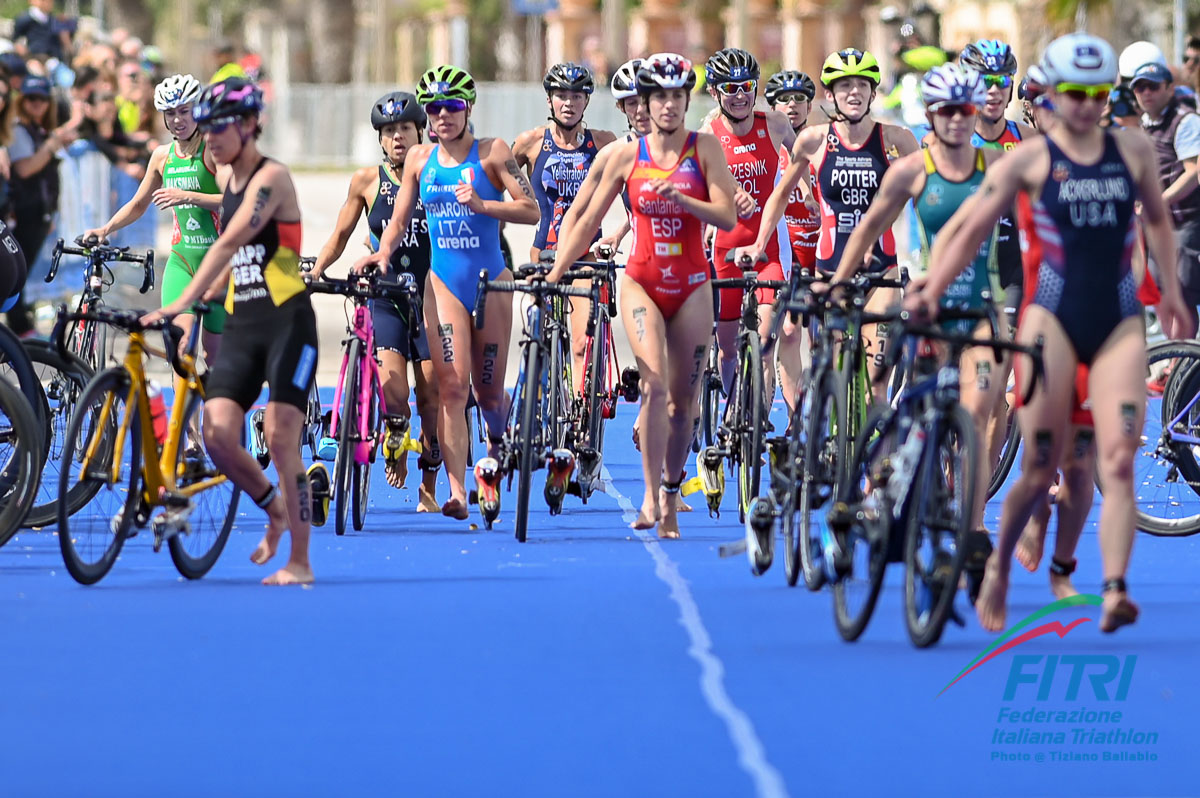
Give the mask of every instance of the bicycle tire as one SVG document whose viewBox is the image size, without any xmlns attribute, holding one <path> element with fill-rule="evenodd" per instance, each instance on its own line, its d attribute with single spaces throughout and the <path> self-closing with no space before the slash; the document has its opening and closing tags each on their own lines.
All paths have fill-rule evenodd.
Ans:
<svg viewBox="0 0 1200 798">
<path fill-rule="evenodd" d="M 526 346 L 522 401 L 519 415 L 520 427 L 517 432 L 518 458 L 518 488 L 515 527 L 514 533 L 517 541 L 526 542 L 533 464 L 533 451 L 538 438 L 533 426 L 538 418 L 541 362 L 540 353 L 540 343 L 531 340 Z"/>
<path fill-rule="evenodd" d="M 812 395 L 804 430 L 805 450 L 798 501 L 797 546 L 799 550 L 798 559 L 806 587 L 811 591 L 819 590 L 825 583 L 825 573 L 818 557 L 821 545 L 819 528 L 813 528 L 812 513 L 836 499 L 842 465 L 848 454 L 848 439 L 849 429 L 846 418 L 844 377 L 836 371 L 827 370 L 805 395 Z M 817 523 L 824 524 L 824 514 Z"/>
<path fill-rule="evenodd" d="M 302 435 L 302 445 L 307 444 L 310 451 L 311 459 L 316 460 L 319 446 L 323 431 L 323 416 L 318 387 L 314 377 L 310 386 L 306 408 L 305 426 Z"/>
<path fill-rule="evenodd" d="M 548 383 L 547 410 L 545 418 L 547 428 L 545 438 L 548 448 L 558 448 L 564 446 L 566 442 L 565 437 L 568 426 L 565 405 L 566 392 L 563 387 L 570 384 L 570 375 L 564 359 L 562 335 L 557 330 L 551 335 L 550 352 L 550 371 Z"/>
<path fill-rule="evenodd" d="M 372 388 L 368 402 L 368 410 L 367 427 L 370 432 L 369 448 L 368 455 L 364 463 L 358 463 L 356 458 L 352 465 L 352 515 L 353 529 L 360 532 L 364 528 L 369 499 L 371 467 L 375 458 L 376 446 L 381 419 L 379 411 L 379 389 L 377 381 Z"/>
<path fill-rule="evenodd" d="M 606 311 L 600 311 L 593 336 L 586 380 L 587 397 L 584 404 L 586 415 L 586 444 L 602 455 L 603 438 L 605 422 L 603 411 L 603 405 L 607 392 L 605 382 L 608 365 L 608 324 Z"/>
<path fill-rule="evenodd" d="M 719 416 L 719 407 L 722 390 L 717 347 L 710 344 L 708 362 L 702 377 L 704 381 L 701 393 L 701 430 L 705 447 L 718 445 L 717 434 L 717 420 Z"/>
<path fill-rule="evenodd" d="M 914 488 L 908 510 L 904 550 L 904 611 L 907 631 L 914 646 L 924 649 L 938 642 L 951 613 L 964 563 L 969 535 L 975 534 L 971 524 L 978 476 L 978 442 L 973 420 L 962 406 L 955 406 L 941 419 L 936 441 L 927 440 L 926 447 L 934 445 L 934 458 L 923 456 L 913 484 Z M 943 535 L 949 533 L 953 546 L 943 547 Z"/>
<path fill-rule="evenodd" d="M 20 338 L 5 325 L 0 324 L 0 378 L 7 374 L 11 382 L 27 400 L 34 415 L 38 430 L 45 430 L 47 422 L 47 410 L 46 399 L 26 347 Z M 44 441 L 40 449 L 45 450 Z"/>
<path fill-rule="evenodd" d="M 738 493 L 739 497 L 739 520 L 744 523 L 751 502 L 758 497 L 761 485 L 763 424 L 762 414 L 764 397 L 761 345 L 757 332 L 752 330 L 747 332 L 744 345 L 740 351 L 738 389 L 742 395 L 738 404 L 742 415 L 737 421 L 740 428 L 739 443 L 741 450 L 739 457 Z"/>
<path fill-rule="evenodd" d="M 352 337 L 347 351 L 346 370 L 343 378 L 340 413 L 338 419 L 338 438 L 333 485 L 333 497 L 336 535 L 341 536 L 345 534 L 352 499 L 351 492 L 352 469 L 358 432 L 358 383 L 361 340 Z"/>
<path fill-rule="evenodd" d="M 40 528 L 54 523 L 57 518 L 58 490 L 58 475 L 61 464 L 62 443 L 78 400 L 94 373 L 84 361 L 68 353 L 69 359 L 64 361 L 55 347 L 47 341 L 32 340 L 24 342 L 41 384 L 47 409 L 44 467 L 34 503 L 21 525 L 28 528 Z M 68 495 L 68 513 L 73 514 L 88 503 L 99 486 L 92 483 L 76 483 Z"/>
<path fill-rule="evenodd" d="M 1006 425 L 1005 436 L 1001 452 L 989 478 L 987 489 L 987 498 L 992 498 L 1005 483 L 1017 458 L 1022 439 L 1015 408 L 1010 408 L 1006 416 Z"/>
<path fill-rule="evenodd" d="M 799 520 L 798 508 L 801 507 L 799 486 L 805 471 L 805 462 L 803 403 L 799 403 L 790 416 L 786 466 L 778 471 L 787 479 L 787 484 L 780 507 L 780 524 L 784 539 L 785 578 L 788 586 L 793 588 L 798 582 L 802 574 L 799 543 L 801 539 L 798 528 Z"/>
<path fill-rule="evenodd" d="M 6 475 L 6 486 L 0 493 L 0 546 L 4 545 L 17 531 L 35 500 L 41 463 L 41 432 L 31 406 L 20 390 L 5 379 L 0 378 L 0 427 L 3 433 L 0 437 L 0 462 Z"/>
<path fill-rule="evenodd" d="M 210 571 L 226 546 L 237 512 L 241 492 L 229 478 L 190 497 L 192 509 L 188 518 L 189 532 L 172 535 L 167 542 L 172 561 L 180 574 L 190 580 L 200 579 Z M 192 420 L 198 414 L 203 415 L 203 397 L 193 393 L 188 402 L 180 428 L 181 432 L 175 467 L 176 488 L 181 489 L 217 476 L 219 472 L 207 452 L 202 440 L 192 439 Z"/>
<path fill-rule="evenodd" d="M 98 373 L 83 391 L 62 447 L 64 468 L 59 472 L 58 539 L 66 568 L 77 582 L 87 585 L 96 583 L 110 571 L 118 556 L 128 532 L 134 521 L 141 498 L 141 427 L 136 404 L 128 409 L 128 425 L 125 429 L 124 448 L 119 452 L 115 451 L 116 433 L 120 428 L 132 379 L 124 367 L 114 367 Z M 68 464 L 74 460 L 78 445 L 85 451 L 91 446 L 95 433 L 102 437 L 94 443 L 96 455 L 91 474 L 82 477 L 99 482 L 94 498 L 87 506 L 73 516 L 68 513 L 71 470 Z M 117 482 L 107 481 L 117 458 L 128 473 Z M 96 403 L 110 405 L 106 416 L 93 409 Z M 95 536 L 104 546 L 79 545 L 91 541 Z M 99 548 L 99 555 L 89 559 L 83 550 L 94 551 Z M 104 479 L 96 478 L 102 468 Z M 96 506 L 98 499 L 102 505 L 98 513 Z"/>
<path fill-rule="evenodd" d="M 890 523 L 865 526 L 859 518 L 853 522 L 842 544 L 851 570 L 833 585 L 833 611 L 836 628 L 844 641 L 853 642 L 860 638 L 869 623 L 877 603 L 888 561 Z M 838 491 L 838 502 L 851 506 L 862 505 L 866 497 L 863 489 L 865 485 L 872 484 L 874 489 L 882 489 L 874 477 L 874 464 L 881 462 L 891 451 L 892 435 L 887 434 L 888 416 L 883 410 L 875 410 L 862 427 L 851 466 L 844 475 Z M 865 553 L 865 596 L 856 610 L 851 605 L 850 590 L 855 581 L 857 552 Z"/>
</svg>

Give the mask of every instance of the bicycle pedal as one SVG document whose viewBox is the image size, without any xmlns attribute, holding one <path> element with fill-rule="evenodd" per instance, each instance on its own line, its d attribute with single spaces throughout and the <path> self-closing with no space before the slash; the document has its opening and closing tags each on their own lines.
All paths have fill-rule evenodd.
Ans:
<svg viewBox="0 0 1200 798">
<path fill-rule="evenodd" d="M 857 518 L 858 512 L 843 502 L 837 502 L 826 512 L 826 522 L 830 528 L 842 532 L 847 531 Z"/>
<path fill-rule="evenodd" d="M 476 499 L 487 528 L 491 530 L 494 520 L 499 516 L 500 508 L 499 485 L 502 475 L 499 464 L 494 458 L 486 457 L 477 462 L 474 468 L 474 474 L 476 481 Z"/>
<path fill-rule="evenodd" d="M 544 495 L 552 515 L 560 514 L 564 497 L 575 468 L 575 455 L 568 449 L 555 449 L 547 459 L 546 464 L 548 472 L 544 490 Z"/>
<path fill-rule="evenodd" d="M 167 508 L 176 509 L 187 508 L 190 504 L 189 498 L 185 495 L 176 492 L 168 491 L 165 487 L 159 489 L 159 501 L 161 505 Z"/>
<path fill-rule="evenodd" d="M 752 574 L 758 576 L 764 574 L 770 567 L 773 561 L 775 512 L 770 500 L 763 497 L 756 497 L 747 512 L 745 525 L 746 533 L 747 554 Z"/>
</svg>

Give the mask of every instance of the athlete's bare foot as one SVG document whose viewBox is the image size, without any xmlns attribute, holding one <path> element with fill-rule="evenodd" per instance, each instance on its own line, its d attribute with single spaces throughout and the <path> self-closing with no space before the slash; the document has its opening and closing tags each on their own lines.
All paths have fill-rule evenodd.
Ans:
<svg viewBox="0 0 1200 798">
<path fill-rule="evenodd" d="M 469 517 L 469 510 L 465 501 L 452 497 L 441 506 L 441 513 L 445 516 L 453 518 L 457 520 L 467 520 Z"/>
<path fill-rule="evenodd" d="M 677 494 L 674 503 L 674 512 L 684 512 L 682 513 L 692 512 L 692 508 L 686 503 L 681 495 Z"/>
<path fill-rule="evenodd" d="M 644 501 L 643 505 L 636 519 L 629 526 L 635 530 L 648 530 L 653 528 L 658 524 L 661 514 L 659 505 L 648 495 Z"/>
<path fill-rule="evenodd" d="M 428 490 L 425 485 L 420 485 L 418 492 L 418 504 L 416 510 L 418 513 L 427 512 L 439 512 L 439 507 L 436 498 L 432 490 Z"/>
<path fill-rule="evenodd" d="M 1078 590 L 1073 586 L 1070 575 L 1060 575 L 1051 571 L 1049 578 L 1051 590 L 1056 599 L 1062 599 L 1074 596 L 1079 595 Z"/>
<path fill-rule="evenodd" d="M 663 493 L 660 505 L 664 510 L 658 526 L 658 537 L 664 539 L 676 539 L 680 538 L 677 514 L 675 507 L 676 501 L 672 501 L 668 494 Z M 679 500 L 680 498 L 677 494 L 674 499 Z"/>
<path fill-rule="evenodd" d="M 1022 532 L 1015 551 L 1015 556 L 1018 562 L 1029 572 L 1036 572 L 1044 553 L 1044 544 L 1051 512 L 1048 504 L 1042 503 L 1034 511 Z"/>
<path fill-rule="evenodd" d="M 310 584 L 314 582 L 314 575 L 309 565 L 299 565 L 290 563 L 261 581 L 263 585 L 299 585 Z"/>
<path fill-rule="evenodd" d="M 391 487 L 399 489 L 404 486 L 408 474 L 407 452 L 403 452 L 402 456 L 391 462 L 385 463 L 385 477 L 387 482 Z"/>
<path fill-rule="evenodd" d="M 981 626 L 987 631 L 997 632 L 1002 630 L 1006 623 L 1006 603 L 1008 584 L 1008 574 L 1002 571 L 998 558 L 998 553 L 993 553 L 988 560 L 980 590 L 975 606 Z"/>
<path fill-rule="evenodd" d="M 275 555 L 283 532 L 287 530 L 287 519 L 283 496 L 280 492 L 267 508 L 268 520 L 268 526 L 263 538 L 250 556 L 251 561 L 258 565 L 263 565 L 270 561 Z"/>
<path fill-rule="evenodd" d="M 1127 593 L 1122 591 L 1109 591 L 1104 593 L 1101 618 L 1099 627 L 1102 632 L 1112 633 L 1122 626 L 1134 623 L 1139 615 L 1139 607 L 1129 599 Z"/>
</svg>

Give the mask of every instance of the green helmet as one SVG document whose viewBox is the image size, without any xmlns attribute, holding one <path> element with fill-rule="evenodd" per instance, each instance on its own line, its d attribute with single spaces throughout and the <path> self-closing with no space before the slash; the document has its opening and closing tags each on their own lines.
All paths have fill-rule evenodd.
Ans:
<svg viewBox="0 0 1200 798">
<path fill-rule="evenodd" d="M 846 77 L 862 77 L 877 87 L 881 81 L 881 73 L 879 63 L 872 54 L 852 48 L 848 48 L 828 55 L 822 67 L 821 80 L 825 86 L 830 87 L 838 79 Z"/>
<path fill-rule="evenodd" d="M 452 65 L 441 65 L 422 74 L 416 85 L 416 97 L 419 104 L 424 105 L 440 100 L 455 99 L 473 103 L 476 99 L 475 81 L 467 71 Z"/>
</svg>

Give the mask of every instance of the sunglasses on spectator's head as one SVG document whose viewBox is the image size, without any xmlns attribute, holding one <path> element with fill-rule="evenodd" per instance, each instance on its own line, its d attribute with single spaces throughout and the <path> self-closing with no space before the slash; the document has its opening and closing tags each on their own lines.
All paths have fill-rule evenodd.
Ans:
<svg viewBox="0 0 1200 798">
<path fill-rule="evenodd" d="M 984 82 L 987 87 L 1003 88 L 1007 88 L 1011 86 L 1013 82 L 1013 78 L 1009 75 L 985 74 L 983 77 Z"/>
<path fill-rule="evenodd" d="M 221 134 L 231 125 L 238 121 L 238 117 L 225 117 L 198 123 L 199 130 L 203 133 Z"/>
<path fill-rule="evenodd" d="M 749 94 L 755 94 L 758 81 L 752 79 L 743 81 L 734 81 L 717 84 L 716 88 L 719 93 L 725 96 L 734 96 L 740 93 Z"/>
<path fill-rule="evenodd" d="M 434 101 L 425 105 L 424 108 L 428 116 L 436 116 L 443 111 L 452 113 L 465 111 L 469 105 L 465 100 L 459 99 L 447 99 Z"/>
<path fill-rule="evenodd" d="M 1106 103 L 1113 89 L 1113 85 L 1108 83 L 1095 85 L 1088 85 L 1073 83 L 1058 83 L 1056 87 L 1056 91 L 1078 102 L 1088 99 L 1096 100 Z"/>
</svg>

